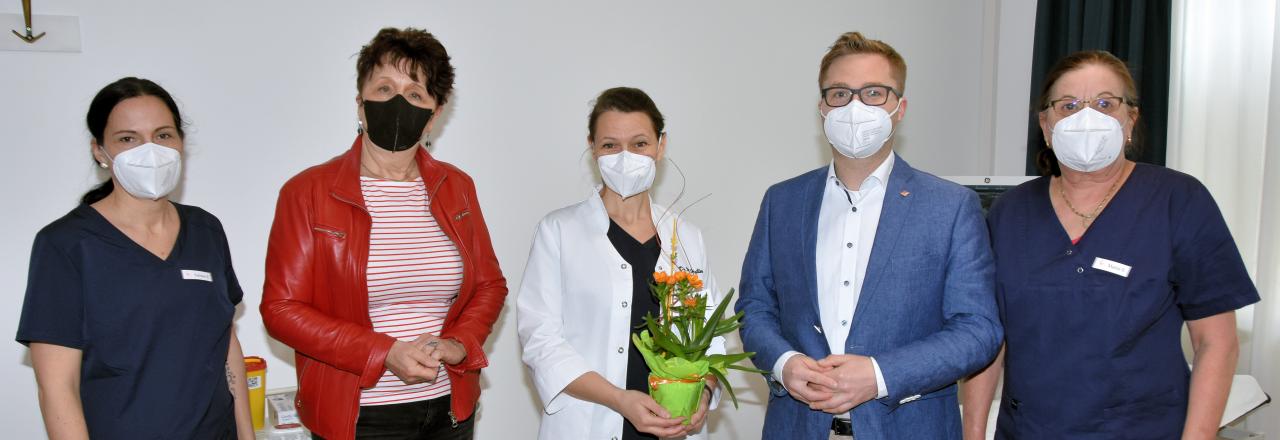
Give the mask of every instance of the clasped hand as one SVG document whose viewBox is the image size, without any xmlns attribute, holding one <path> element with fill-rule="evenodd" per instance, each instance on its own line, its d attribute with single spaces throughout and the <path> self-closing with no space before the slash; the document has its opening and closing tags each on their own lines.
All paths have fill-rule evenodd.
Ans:
<svg viewBox="0 0 1280 440">
<path fill-rule="evenodd" d="M 406 384 L 414 384 L 426 382 L 434 382 L 439 374 L 441 364 L 456 365 L 466 358 L 464 346 L 452 339 L 442 339 L 434 335 L 424 334 L 411 342 L 396 341 L 388 353 L 383 365 Z"/>
<path fill-rule="evenodd" d="M 878 393 L 876 378 L 871 359 L 865 356 L 840 354 L 831 356 L 819 361 L 800 354 L 787 360 L 783 368 L 783 384 L 791 395 L 811 408 L 833 414 L 847 413 L 853 408 L 876 397 Z"/>
</svg>

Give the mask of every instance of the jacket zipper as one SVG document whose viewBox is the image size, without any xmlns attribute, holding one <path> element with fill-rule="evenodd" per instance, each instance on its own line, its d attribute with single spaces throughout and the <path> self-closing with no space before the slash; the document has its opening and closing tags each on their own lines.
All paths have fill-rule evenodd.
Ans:
<svg viewBox="0 0 1280 440">
<path fill-rule="evenodd" d="M 302 379 L 306 377 L 306 373 L 310 369 L 312 362 L 306 359 L 303 359 L 304 364 L 303 365 L 298 376 L 298 380 L 299 390 L 303 383 Z M 303 411 L 301 396 L 301 393 L 296 392 L 294 402 L 296 409 L 300 411 Z"/>
<path fill-rule="evenodd" d="M 356 267 L 367 268 L 369 249 L 370 244 L 369 240 L 364 240 L 365 245 L 362 253 L 357 255 L 357 263 Z M 340 196 L 334 192 L 330 192 L 330 195 L 336 199 L 357 208 L 366 214 L 369 218 L 370 226 L 372 222 L 371 215 L 364 206 L 355 203 Z M 358 397 L 349 411 L 355 415 L 349 418 L 357 421 L 359 412 L 359 401 Z M 364 301 L 367 305 L 368 300 L 367 283 L 367 276 L 364 281 L 365 286 L 366 284 Z M 372 328 L 371 320 L 366 323 Z M 361 270 L 359 274 L 365 274 Z"/>
<path fill-rule="evenodd" d="M 460 286 L 466 286 L 469 271 L 468 267 L 469 257 L 466 247 L 459 240 L 457 231 L 453 221 L 440 222 L 446 227 L 441 229 L 453 242 L 461 257 L 462 271 L 462 278 Z M 447 173 L 434 187 L 428 194 L 431 205 L 430 209 L 433 217 L 440 218 L 436 216 L 437 196 L 447 176 Z M 464 206 L 467 206 L 467 210 L 454 216 L 452 220 L 457 221 L 469 214 L 469 197 L 463 192 Z M 451 305 L 450 313 L 446 316 L 446 321 L 442 324 L 441 333 L 452 323 L 448 319 L 449 315 L 454 315 L 452 307 L 459 305 L 456 299 Z M 452 408 L 448 412 L 452 428 L 458 428 L 458 422 Z M 439 211 L 443 213 L 443 207 Z M 460 288 L 459 297 L 462 293 Z M 447 368 L 444 373 L 448 374 Z M 444 218 L 448 220 L 447 214 Z"/>
<path fill-rule="evenodd" d="M 441 228 L 454 244 L 458 250 L 462 261 L 462 278 L 461 287 L 466 285 L 469 272 L 468 268 L 469 256 L 466 246 L 461 243 L 454 222 L 459 220 L 469 214 L 469 209 L 452 217 L 453 221 L 440 222 L 446 227 Z M 437 217 L 435 208 L 440 205 L 435 203 L 440 189 L 448 175 L 433 187 L 433 190 L 428 194 L 432 203 L 431 208 L 433 217 Z M 469 197 L 463 193 L 464 205 L 469 206 Z M 452 323 L 446 319 L 445 327 Z M 442 206 L 439 210 L 442 214 L 444 210 Z M 455 299 L 454 306 L 459 303 Z M 448 219 L 450 217 L 446 216 L 444 218 Z M 453 315 L 452 310 L 449 315 Z M 461 296 L 461 290 L 458 295 Z M 441 328 L 443 333 L 444 327 Z"/>
<path fill-rule="evenodd" d="M 334 230 L 320 227 L 313 227 L 313 231 L 314 230 L 324 233 L 337 238 L 345 238 L 347 233 L 343 232 Z"/>
</svg>

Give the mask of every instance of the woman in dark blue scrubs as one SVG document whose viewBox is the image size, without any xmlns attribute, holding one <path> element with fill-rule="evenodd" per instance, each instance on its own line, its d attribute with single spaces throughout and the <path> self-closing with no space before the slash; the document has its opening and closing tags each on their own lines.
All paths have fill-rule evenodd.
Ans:
<svg viewBox="0 0 1280 440">
<path fill-rule="evenodd" d="M 1215 438 L 1237 361 L 1235 310 L 1260 300 L 1214 199 L 1196 178 L 1158 166 L 1135 163 L 1124 157 L 1138 114 L 1135 85 L 1124 63 L 1107 52 L 1093 51 L 1074 54 L 1059 62 L 1046 78 L 1039 118 L 1048 149 L 1039 159 L 1047 175 L 1006 192 L 991 209 L 988 218 L 997 265 L 997 298 L 1006 333 L 1006 348 L 991 366 L 968 381 L 965 392 L 965 438 L 981 438 L 1001 369 L 1006 373 L 996 434 L 999 439 L 1140 439 Z M 1180 334 L 1185 322 L 1196 354 L 1190 371 L 1182 353 Z"/>
<path fill-rule="evenodd" d="M 16 340 L 30 347 L 45 426 L 50 438 L 134 439 L 252 439 L 241 349 L 231 322 L 242 292 L 233 271 L 226 236 L 218 219 L 200 208 L 172 203 L 165 198 L 180 180 L 183 125 L 177 105 L 166 91 L 151 81 L 127 77 L 105 87 L 92 101 L 86 120 L 93 138 L 90 147 L 97 165 L 112 172 L 113 177 L 84 196 L 82 204 L 38 232 L 33 247 L 26 294 Z"/>
</svg>

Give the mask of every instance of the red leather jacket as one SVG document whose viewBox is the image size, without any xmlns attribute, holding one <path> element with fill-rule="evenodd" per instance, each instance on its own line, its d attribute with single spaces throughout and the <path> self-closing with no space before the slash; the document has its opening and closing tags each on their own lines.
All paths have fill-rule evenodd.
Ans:
<svg viewBox="0 0 1280 440">
<path fill-rule="evenodd" d="M 359 180 L 362 140 L 358 137 L 349 151 L 321 165 L 311 167 L 289 180 L 280 191 L 267 251 L 265 281 L 260 311 L 267 329 L 273 337 L 295 349 L 299 388 L 296 403 L 303 422 L 312 432 L 329 439 L 353 439 L 361 389 L 374 386 L 385 370 L 384 361 L 395 339 L 373 331 L 369 316 L 366 271 L 372 218 L 365 209 Z M 460 292 L 445 319 L 440 337 L 460 340 L 467 354 L 463 363 L 446 367 L 452 387 L 452 413 L 458 421 L 471 417 L 478 399 L 480 370 L 488 364 L 483 347 L 508 293 L 470 177 L 451 165 L 435 160 L 421 147 L 415 158 L 429 195 L 431 213 L 461 253 L 464 271 Z"/>
</svg>

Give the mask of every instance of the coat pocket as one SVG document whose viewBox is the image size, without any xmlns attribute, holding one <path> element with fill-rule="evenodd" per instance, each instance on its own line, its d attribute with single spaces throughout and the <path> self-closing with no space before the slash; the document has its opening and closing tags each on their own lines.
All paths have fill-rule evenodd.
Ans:
<svg viewBox="0 0 1280 440">
<path fill-rule="evenodd" d="M 464 208 L 456 212 L 450 213 L 446 213 L 448 228 L 452 229 L 453 235 L 454 245 L 461 248 L 463 244 L 469 242 L 475 231 L 472 220 L 472 211 L 468 208 Z"/>
<path fill-rule="evenodd" d="M 343 240 L 347 237 L 347 233 L 337 228 L 321 225 L 315 225 L 312 229 L 320 235 L 334 239 Z"/>
</svg>

